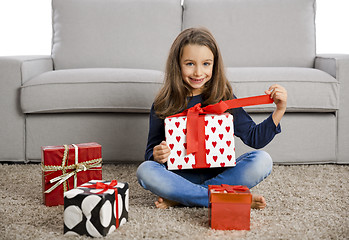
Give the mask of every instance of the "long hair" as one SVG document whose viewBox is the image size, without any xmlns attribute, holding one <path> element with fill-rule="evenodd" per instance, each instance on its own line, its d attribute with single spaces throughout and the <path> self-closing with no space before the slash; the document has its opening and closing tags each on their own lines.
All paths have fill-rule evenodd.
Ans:
<svg viewBox="0 0 349 240">
<path fill-rule="evenodd" d="M 191 88 L 182 78 L 180 61 L 183 53 L 183 48 L 187 45 L 196 45 L 205 46 L 209 48 L 213 54 L 214 58 L 212 77 L 205 85 L 202 93 L 203 105 L 215 104 L 222 100 L 228 100 L 233 98 L 232 88 L 226 77 L 222 57 L 216 41 L 212 35 L 207 29 L 201 28 L 190 28 L 181 32 L 174 41 L 171 47 L 167 61 L 166 66 L 164 83 L 155 99 L 154 104 L 155 113 L 158 117 L 163 119 L 186 109 L 189 101 L 188 97 L 192 97 Z"/>
</svg>

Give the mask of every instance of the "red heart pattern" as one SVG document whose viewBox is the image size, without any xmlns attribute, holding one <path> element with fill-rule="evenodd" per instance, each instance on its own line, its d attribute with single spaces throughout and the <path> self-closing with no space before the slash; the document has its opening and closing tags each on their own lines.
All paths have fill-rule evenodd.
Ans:
<svg viewBox="0 0 349 240">
<path fill-rule="evenodd" d="M 222 167 L 235 166 L 234 130 L 233 127 L 233 117 L 229 114 L 225 113 L 220 115 L 209 114 L 205 115 L 200 115 L 200 117 L 204 117 L 205 133 L 199 133 L 199 137 L 205 137 L 205 149 L 206 163 L 208 167 Z M 200 154 L 187 154 L 187 138 L 186 117 L 182 115 L 181 117 L 165 118 L 165 135 L 166 141 L 171 150 L 168 163 L 168 169 L 172 170 L 177 169 L 191 169 L 196 167 L 196 155 L 200 156 Z"/>
<path fill-rule="evenodd" d="M 180 151 L 177 151 L 177 155 L 180 157 L 182 152 L 183 151 L 178 150 Z"/>
</svg>

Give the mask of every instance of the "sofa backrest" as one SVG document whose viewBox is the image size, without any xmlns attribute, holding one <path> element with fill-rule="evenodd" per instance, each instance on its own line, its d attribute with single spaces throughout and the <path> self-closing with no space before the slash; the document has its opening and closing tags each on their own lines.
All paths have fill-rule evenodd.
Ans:
<svg viewBox="0 0 349 240">
<path fill-rule="evenodd" d="M 182 16 L 182 11 L 180 0 L 52 0 L 53 39 L 52 40 L 52 55 L 55 69 L 88 68 L 110 67 L 164 70 L 165 63 L 167 58 L 169 49 L 174 39 L 181 32 Z"/>
<path fill-rule="evenodd" d="M 196 27 L 203 26 L 208 28 L 214 35 L 221 49 L 225 66 L 232 67 L 313 67 L 316 52 L 315 45 L 315 0 L 185 0 L 184 5 L 183 28 Z"/>
<path fill-rule="evenodd" d="M 313 67 L 316 52 L 315 45 L 315 0 L 52 0 L 53 12 L 53 26 L 52 55 L 55 69 L 89 68 L 110 67 L 164 70 L 166 60 L 170 46 L 181 30 L 191 27 L 207 27 L 214 35 L 220 46 L 226 67 Z"/>
</svg>

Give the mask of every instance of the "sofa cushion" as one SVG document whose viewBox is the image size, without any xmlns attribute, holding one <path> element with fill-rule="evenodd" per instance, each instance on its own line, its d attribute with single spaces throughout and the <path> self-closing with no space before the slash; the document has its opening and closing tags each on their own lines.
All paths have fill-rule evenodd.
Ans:
<svg viewBox="0 0 349 240">
<path fill-rule="evenodd" d="M 203 2 L 202 0 L 184 0 L 184 9 L 183 28 L 205 26 L 213 33 L 221 49 L 224 60 L 227 67 L 313 67 L 316 52 L 315 45 L 315 0 L 222 0 L 207 0 Z"/>
<path fill-rule="evenodd" d="M 264 68 L 227 68 L 226 70 L 227 76 L 233 87 L 234 94 L 240 97 L 245 97 L 263 94 L 271 85 L 277 83 L 285 87 L 288 92 L 287 112 L 333 112 L 338 109 L 339 103 L 339 84 L 337 80 L 330 75 L 320 70 L 309 68 L 276 68 L 266 67 Z M 259 106 L 247 107 L 246 109 L 251 112 L 260 112 L 271 111 L 275 107 L 271 105 L 263 105 Z"/>
<path fill-rule="evenodd" d="M 155 70 L 125 69 L 76 69 L 46 72 L 24 83 L 21 90 L 21 106 L 24 113 L 71 112 L 148 112 L 163 81 L 163 73 Z M 339 85 L 336 79 L 323 71 L 307 68 L 226 68 L 227 76 L 233 87 L 234 94 L 240 97 L 245 97 L 263 94 L 272 84 L 278 83 L 286 87 L 288 94 L 288 111 L 297 112 L 335 112 L 338 108 L 338 99 Z M 274 109 L 274 105 L 262 105 L 245 108 L 250 112 L 269 112 Z"/>
<path fill-rule="evenodd" d="M 163 70 L 169 49 L 174 39 L 181 32 L 182 9 L 179 0 L 152 0 L 140 1 L 118 0 L 53 0 L 52 5 L 53 9 L 52 14 L 53 29 L 52 50 L 52 55 L 54 62 L 55 69 L 92 68 L 111 68 L 115 67 L 122 68 L 133 68 Z"/>
<path fill-rule="evenodd" d="M 156 94 L 163 81 L 163 73 L 155 70 L 127 69 L 81 69 L 52 71 L 44 73 L 24 83 L 21 89 L 21 105 L 23 113 L 71 112 L 148 112 Z"/>
</svg>

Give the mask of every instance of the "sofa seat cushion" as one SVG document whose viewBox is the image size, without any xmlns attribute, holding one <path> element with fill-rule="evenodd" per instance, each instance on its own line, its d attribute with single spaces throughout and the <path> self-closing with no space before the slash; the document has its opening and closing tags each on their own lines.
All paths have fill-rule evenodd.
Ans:
<svg viewBox="0 0 349 240">
<path fill-rule="evenodd" d="M 42 74 L 24 83 L 21 89 L 21 105 L 23 113 L 38 113 L 61 112 L 148 112 L 156 94 L 163 81 L 163 72 L 155 70 L 131 69 L 101 68 L 93 69 L 78 69 L 51 71 Z"/>
<path fill-rule="evenodd" d="M 309 68 L 297 68 L 291 67 L 287 68 L 281 67 L 276 68 L 266 67 L 260 68 L 227 68 L 226 70 L 227 76 L 233 87 L 233 91 L 237 97 L 245 97 L 263 94 L 272 84 L 277 83 L 285 87 L 288 92 L 287 112 L 333 112 L 337 110 L 339 105 L 339 84 L 337 80 L 330 75 L 320 70 Z M 275 107 L 272 105 L 263 105 L 245 108 L 250 112 L 265 112 L 272 111 Z"/>
</svg>

